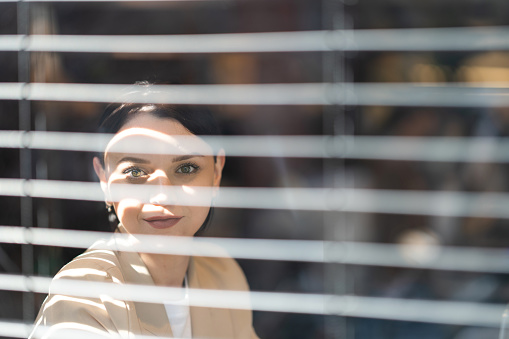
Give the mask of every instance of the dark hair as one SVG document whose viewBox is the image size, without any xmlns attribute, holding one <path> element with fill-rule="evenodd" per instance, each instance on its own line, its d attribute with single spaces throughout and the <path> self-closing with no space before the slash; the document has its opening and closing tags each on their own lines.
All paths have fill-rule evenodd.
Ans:
<svg viewBox="0 0 509 339">
<path fill-rule="evenodd" d="M 102 133 L 116 133 L 129 121 L 139 114 L 151 114 L 159 118 L 172 119 L 176 120 L 194 135 L 219 135 L 220 131 L 217 123 L 214 117 L 209 110 L 202 106 L 177 105 L 159 104 L 122 103 L 120 104 L 111 104 L 107 106 L 100 119 L 98 131 Z M 200 235 L 204 232 L 211 221 L 214 213 L 214 208 L 212 205 L 204 222 L 195 235 Z M 104 154 L 100 154 L 99 159 L 104 167 Z M 114 210 L 111 211 L 110 220 L 115 219 Z M 215 155 L 213 160 L 216 161 Z"/>
<path fill-rule="evenodd" d="M 103 113 L 99 122 L 99 132 L 106 133 L 116 133 L 130 120 L 141 113 L 148 113 L 160 118 L 174 119 L 183 125 L 188 130 L 195 135 L 219 135 L 220 133 L 217 123 L 210 111 L 203 106 L 170 105 L 166 104 L 148 104 L 126 103 L 120 104 L 109 104 Z"/>
</svg>

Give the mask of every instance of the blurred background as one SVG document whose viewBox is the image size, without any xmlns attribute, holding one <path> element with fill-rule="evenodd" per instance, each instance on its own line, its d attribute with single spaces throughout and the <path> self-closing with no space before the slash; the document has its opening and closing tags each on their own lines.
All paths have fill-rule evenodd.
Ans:
<svg viewBox="0 0 509 339">
<path fill-rule="evenodd" d="M 506 89 L 509 78 L 509 52 L 489 49 L 485 51 L 356 52 L 208 53 L 185 54 L 71 53 L 33 52 L 29 54 L 30 72 L 22 71 L 20 52 L 0 51 L 0 82 L 86 83 L 95 84 L 131 84 L 142 80 L 167 84 L 247 84 L 345 82 L 366 83 L 432 83 L 483 82 Z M 20 3 L 0 1 L 0 35 L 21 34 L 24 26 L 30 34 L 95 35 L 156 35 L 304 31 L 317 30 L 501 26 L 509 24 L 509 2 L 502 0 L 425 1 L 409 0 L 239 0 L 235 1 L 37 2 L 26 4 L 29 15 L 28 25 L 21 25 Z M 509 230 L 506 220 L 493 217 L 452 217 L 405 214 L 326 212 L 248 209 L 219 209 L 206 236 L 241 238 L 327 240 L 398 244 L 417 244 L 486 248 L 508 248 Z M 509 108 L 350 106 L 323 106 L 217 105 L 209 107 L 215 114 L 225 135 L 314 135 L 452 137 L 507 137 L 509 133 Z M 499 163 L 437 162 L 427 161 L 320 159 L 228 157 L 222 186 L 243 187 L 324 187 L 385 189 L 409 191 L 506 192 L 509 188 L 508 165 Z M 324 293 L 416 299 L 482 302 L 504 304 L 509 300 L 508 275 L 425 269 L 272 261 L 239 260 L 253 291 Z M 270 312 L 254 312 L 254 326 L 260 338 L 334 338 L 351 339 L 380 338 L 498 338 L 498 328 Z M 106 231 L 111 229 L 103 203 L 52 199 L 30 199 L 29 205 L 20 198 L 1 196 L 0 225 L 17 226 L 31 224 L 36 227 Z M 104 104 L 84 102 L 57 102 L 0 100 L 0 129 L 81 132 L 94 132 Z M 24 162 L 18 149 L 0 149 L 0 177 L 80 181 L 96 181 L 91 163 L 92 153 L 30 150 L 30 162 Z M 20 245 L 0 243 L 0 272 L 22 274 L 28 264 L 35 275 L 52 276 L 66 263 L 84 250 L 69 248 L 35 247 L 28 251 Z M 35 294 L 32 305 L 23 304 L 21 292 L 0 291 L 0 319 L 32 321 L 45 295 Z M 21 105 L 29 105 L 28 121 L 20 118 Z"/>
</svg>

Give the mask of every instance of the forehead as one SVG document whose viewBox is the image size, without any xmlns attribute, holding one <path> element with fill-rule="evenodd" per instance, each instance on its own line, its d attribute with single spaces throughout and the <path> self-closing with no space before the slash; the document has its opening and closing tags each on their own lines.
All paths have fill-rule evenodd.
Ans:
<svg viewBox="0 0 509 339">
<path fill-rule="evenodd" d="M 184 126 L 174 119 L 164 118 L 159 118 L 148 113 L 138 115 L 127 122 L 115 135 L 108 144 L 105 151 L 105 157 L 113 157 L 128 154 L 154 154 L 177 155 L 187 155 L 191 154 L 212 155 L 212 148 L 200 138 L 187 130 Z"/>
</svg>

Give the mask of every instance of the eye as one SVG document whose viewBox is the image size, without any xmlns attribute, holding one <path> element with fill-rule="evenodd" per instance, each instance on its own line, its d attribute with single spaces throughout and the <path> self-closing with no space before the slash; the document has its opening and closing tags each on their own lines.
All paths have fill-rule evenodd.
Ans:
<svg viewBox="0 0 509 339">
<path fill-rule="evenodd" d="M 177 173 L 185 174 L 189 174 L 193 173 L 200 168 L 198 166 L 194 164 L 183 164 L 177 169 Z"/>
<path fill-rule="evenodd" d="M 123 171 L 124 174 L 128 174 L 131 178 L 139 178 L 143 176 L 147 175 L 144 171 L 139 168 L 135 167 L 131 167 Z"/>
</svg>

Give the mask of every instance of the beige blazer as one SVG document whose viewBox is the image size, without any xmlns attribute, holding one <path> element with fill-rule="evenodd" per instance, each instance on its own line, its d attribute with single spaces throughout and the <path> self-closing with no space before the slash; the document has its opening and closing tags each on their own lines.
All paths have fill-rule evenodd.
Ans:
<svg viewBox="0 0 509 339">
<path fill-rule="evenodd" d="M 50 326 L 50 331 L 40 338 L 52 338 L 70 329 L 74 329 L 106 338 L 133 338 L 137 335 L 165 337 L 173 337 L 171 328 L 164 305 L 160 304 L 115 300 L 107 296 L 96 298 L 73 297 L 54 294 L 50 292 L 40 309 L 31 338 L 40 337 L 34 334 L 40 326 Z M 131 284 L 154 285 L 152 278 L 138 253 L 99 249 L 92 247 L 63 267 L 53 279 L 53 283 L 60 279 L 72 279 L 120 284 Z M 218 338 L 251 339 L 258 338 L 252 326 L 252 312 L 248 310 L 241 310 L 201 307 L 190 307 L 192 338 Z M 189 288 L 245 291 L 249 290 L 244 274 L 235 260 L 231 258 L 191 257 L 188 271 Z"/>
</svg>

